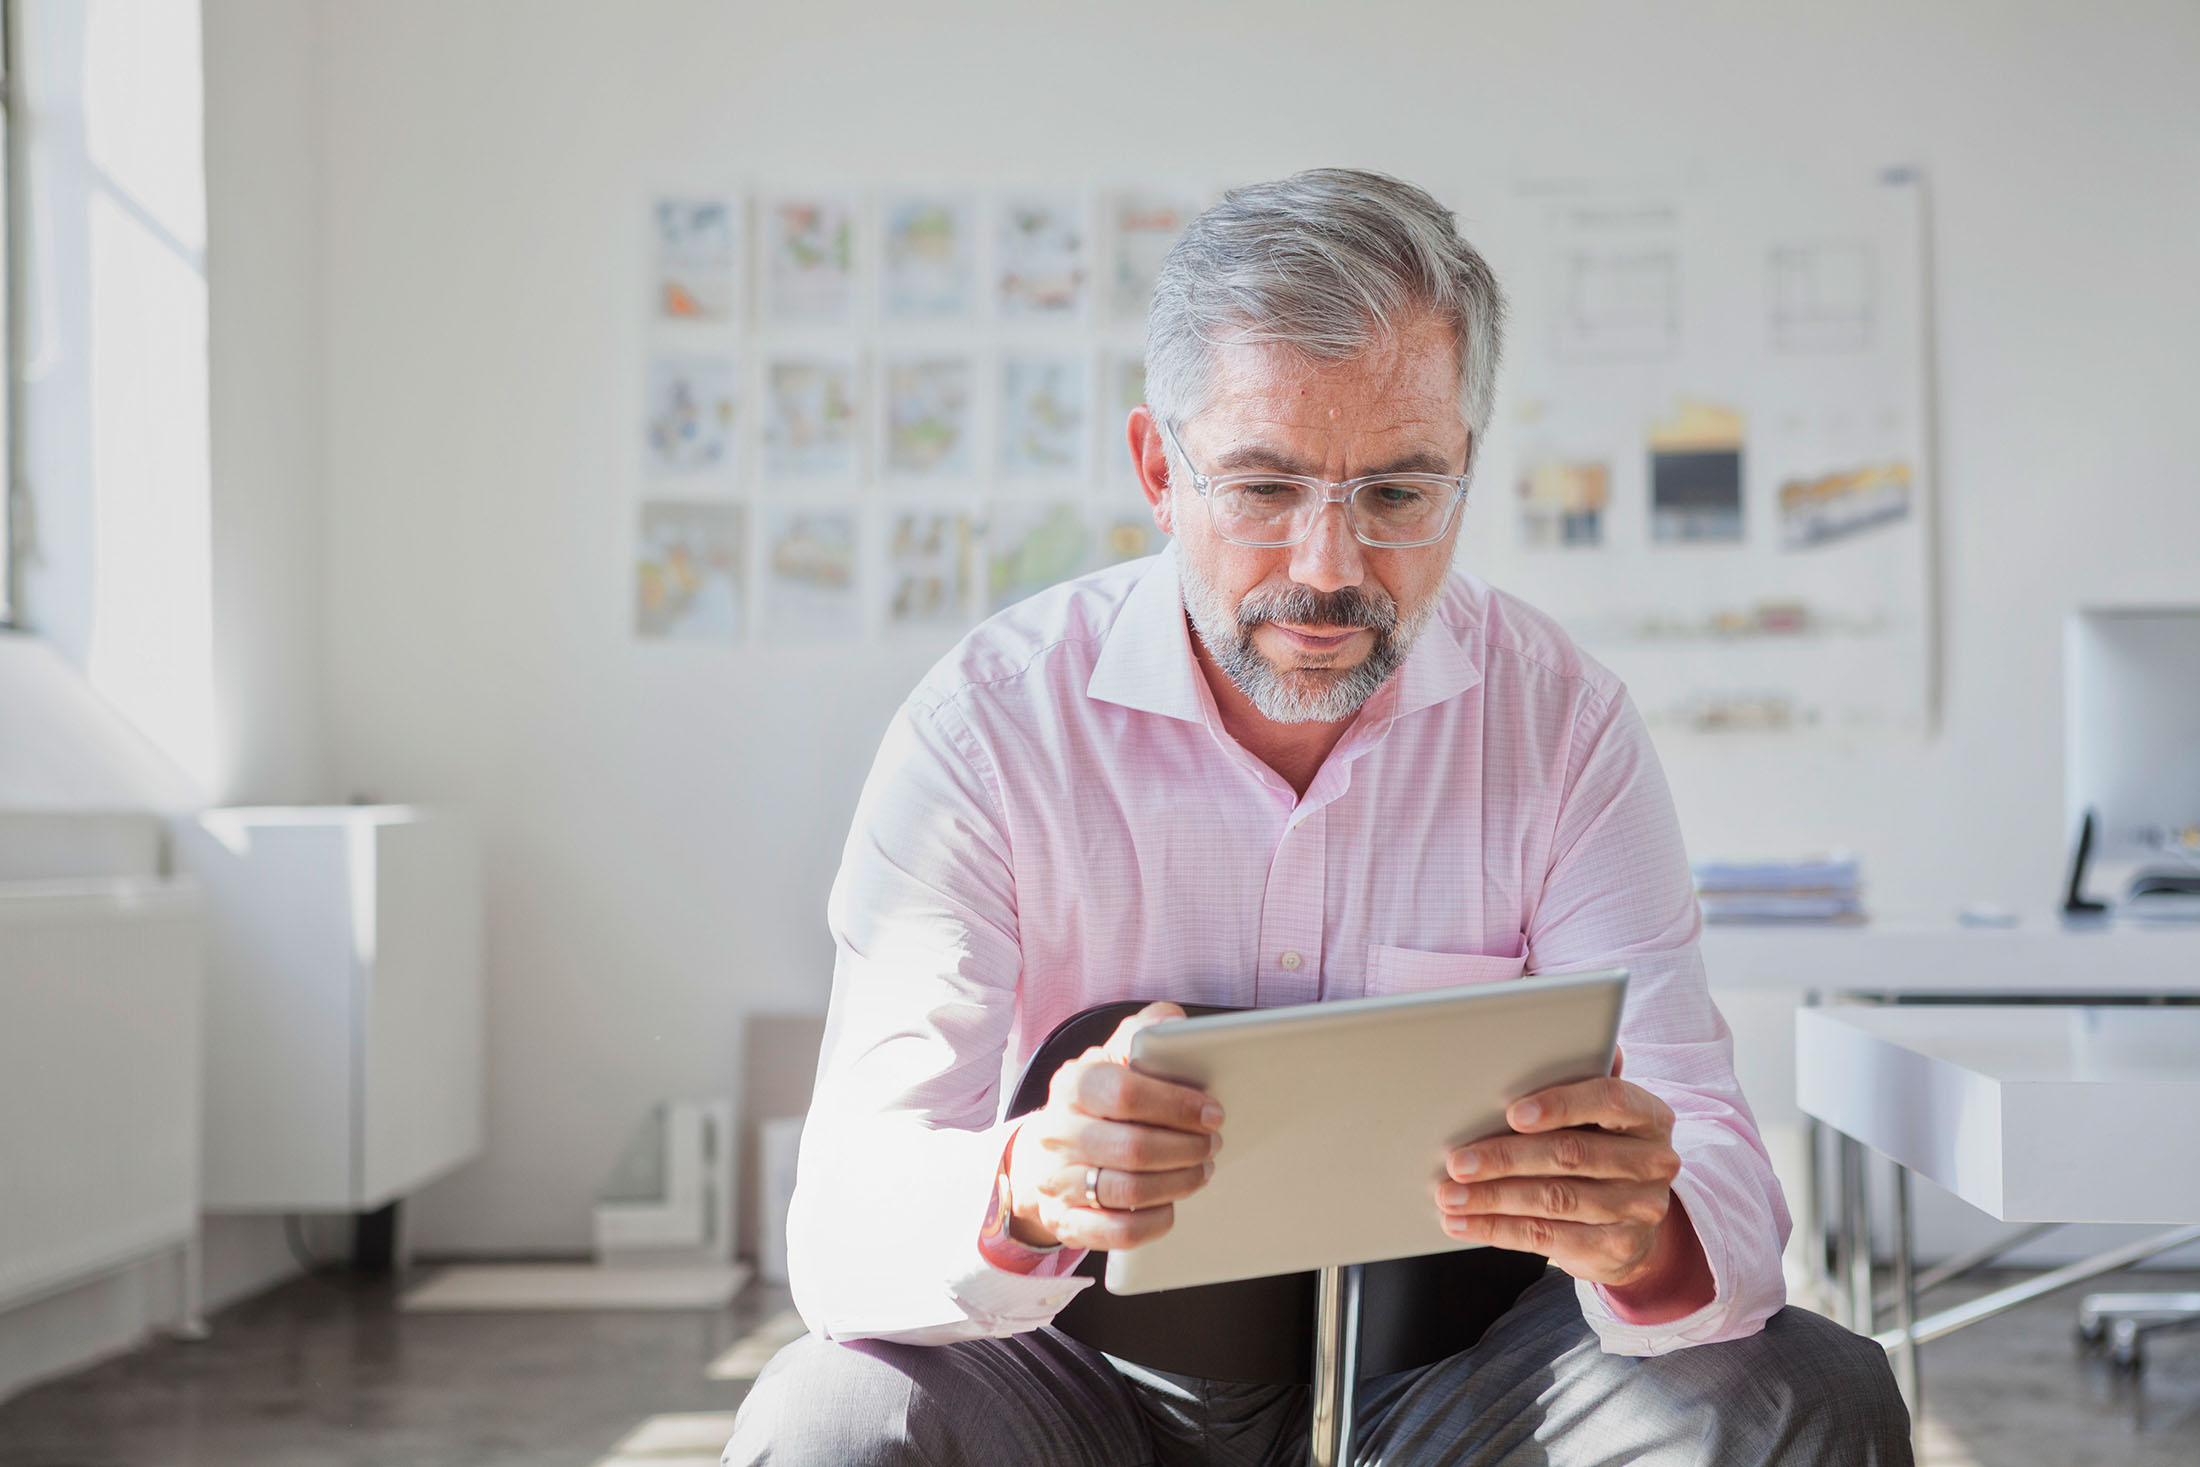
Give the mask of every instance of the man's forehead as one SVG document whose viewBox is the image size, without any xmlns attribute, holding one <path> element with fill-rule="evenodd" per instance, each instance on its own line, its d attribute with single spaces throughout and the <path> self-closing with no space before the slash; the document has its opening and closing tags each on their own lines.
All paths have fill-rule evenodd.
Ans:
<svg viewBox="0 0 2200 1467">
<path fill-rule="evenodd" d="M 1342 449 L 1358 460 L 1372 454 L 1388 461 L 1427 455 L 1437 461 L 1431 471 L 1455 472 L 1467 438 L 1450 333 L 1446 331 L 1392 339 L 1355 358 L 1318 364 L 1281 346 L 1237 343 L 1218 349 L 1203 408 L 1188 435 L 1211 473 L 1245 467 L 1286 468 L 1298 464 L 1312 472 Z M 1408 468 L 1405 462 L 1386 462 L 1382 467 Z"/>
</svg>

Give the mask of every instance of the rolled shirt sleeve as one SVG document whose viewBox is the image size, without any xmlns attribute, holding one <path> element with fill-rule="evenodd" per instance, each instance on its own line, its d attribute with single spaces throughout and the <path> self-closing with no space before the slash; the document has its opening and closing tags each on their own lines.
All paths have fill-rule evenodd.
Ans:
<svg viewBox="0 0 2200 1467">
<path fill-rule="evenodd" d="M 1529 926 L 1531 969 L 1548 973 L 1624 963 L 1631 977 L 1619 1038 L 1624 1078 L 1659 1096 L 1676 1114 L 1673 1142 L 1682 1164 L 1672 1189 L 1686 1207 L 1716 1283 L 1713 1301 L 1687 1316 L 1652 1326 L 1625 1321 L 1602 1286 L 1576 1283 L 1584 1314 L 1607 1353 L 1646 1356 L 1755 1334 L 1786 1300 L 1780 1258 L 1791 1222 L 1752 1115 L 1733 1072 L 1731 1033 L 1710 999 L 1698 947 L 1701 921 L 1674 806 L 1644 724 L 1623 691 L 1586 705 L 1576 728 L 1571 775 L 1552 846 L 1552 862 Z"/>
<path fill-rule="evenodd" d="M 978 1243 L 1009 1128 L 997 1120 L 1002 1055 L 1007 1050 L 1021 964 L 1014 885 L 996 790 L 982 752 L 953 707 L 919 698 L 906 705 L 889 728 L 863 793 L 827 910 L 837 949 L 833 992 L 789 1218 L 789 1270 L 796 1305 L 808 1325 L 824 1337 L 928 1344 L 1025 1331 L 1043 1325 L 1090 1280 L 1063 1276 L 1084 1255 L 1066 1249 L 1027 1274 L 995 1267 Z"/>
</svg>

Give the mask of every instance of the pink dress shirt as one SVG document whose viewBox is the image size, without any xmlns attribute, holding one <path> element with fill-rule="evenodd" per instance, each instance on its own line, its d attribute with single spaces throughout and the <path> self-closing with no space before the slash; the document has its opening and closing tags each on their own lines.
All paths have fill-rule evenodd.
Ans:
<svg viewBox="0 0 2200 1467">
<path fill-rule="evenodd" d="M 1060 1021 L 1101 1002 L 1130 999 L 1264 1006 L 1392 993 L 1623 964 L 1633 973 L 1621 1034 L 1626 1076 L 1673 1107 L 1682 1198 L 1717 1282 L 1714 1302 L 1669 1324 L 1629 1324 L 1595 1286 L 1579 1285 L 1582 1308 L 1607 1352 L 1645 1355 L 1752 1334 L 1784 1301 L 1780 1256 L 1790 1219 L 1731 1065 L 1731 1035 L 1708 996 L 1697 943 L 1700 922 L 1677 820 L 1647 732 L 1617 678 L 1582 654 L 1548 617 L 1460 572 L 1404 665 L 1366 704 L 1302 797 L 1227 735 L 1195 659 L 1172 547 L 1157 557 L 1096 573 L 1035 596 L 984 622 L 925 677 L 889 726 L 856 815 L 827 910 L 838 951 L 829 1018 L 789 1223 L 791 1287 L 806 1323 L 828 1338 L 937 1343 L 1044 1326 L 1086 1280 L 1069 1275 L 1083 1255 L 1064 1248 L 1025 1273 L 994 1265 L 979 1244 L 1008 1130 L 1000 1115 L 1024 1062 Z"/>
</svg>

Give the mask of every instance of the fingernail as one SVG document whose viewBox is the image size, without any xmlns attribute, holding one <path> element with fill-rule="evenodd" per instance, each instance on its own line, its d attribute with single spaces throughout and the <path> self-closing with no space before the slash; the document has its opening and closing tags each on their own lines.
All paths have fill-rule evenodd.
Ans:
<svg viewBox="0 0 2200 1467">
<path fill-rule="evenodd" d="M 1438 1200 L 1441 1207 L 1456 1209 L 1464 1206 L 1467 1198 L 1467 1191 L 1465 1187 L 1453 1184 L 1447 1184 L 1438 1188 Z"/>
<path fill-rule="evenodd" d="M 1481 1163 L 1478 1155 L 1471 1151 L 1460 1151 L 1453 1156 L 1452 1169 L 1455 1176 L 1470 1175 L 1478 1171 Z"/>
<path fill-rule="evenodd" d="M 1219 1132 L 1211 1132 L 1209 1138 L 1209 1152 L 1211 1156 L 1219 1152 L 1222 1144 L 1222 1139 Z"/>
<path fill-rule="evenodd" d="M 1223 1111 L 1219 1104 L 1210 1100 L 1203 1107 L 1201 1114 L 1202 1123 L 1211 1130 L 1220 1126 L 1223 1119 Z"/>
<path fill-rule="evenodd" d="M 1215 1168 L 1214 1162 L 1211 1160 L 1202 1164 L 1202 1180 L 1204 1181 L 1212 1178 Z"/>
<path fill-rule="evenodd" d="M 1531 1100 L 1527 1100 L 1518 1103 L 1514 1110 L 1520 1125 L 1533 1124 L 1539 1120 L 1542 1112 L 1539 1104 Z"/>
</svg>

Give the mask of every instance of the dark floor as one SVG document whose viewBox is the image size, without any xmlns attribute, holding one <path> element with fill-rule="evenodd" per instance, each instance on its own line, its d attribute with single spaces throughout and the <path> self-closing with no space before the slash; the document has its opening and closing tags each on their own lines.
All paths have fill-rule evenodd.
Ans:
<svg viewBox="0 0 2200 1467">
<path fill-rule="evenodd" d="M 217 1315 L 211 1340 L 161 1343 L 0 1404 L 0 1467 L 514 1467 L 592 1467 L 644 1419 L 662 1413 L 733 1410 L 747 1386 L 706 1380 L 705 1367 L 751 1327 L 785 1307 L 785 1292 L 754 1287 L 729 1311 L 707 1314 L 398 1315 L 389 1293 L 307 1278 Z M 1925 1348 L 1929 1461 L 1935 1467 L 2186 1467 L 2200 1464 L 2200 1332 L 2154 1342 L 2144 1387 L 2150 1411 L 2144 1431 L 2133 1431 L 2129 1397 L 2099 1365 L 2080 1364 L 2071 1345 L 2075 1294 L 2041 1302 Z M 2200 1289 L 2200 1276 L 2153 1273 L 2104 1281 L 2099 1288 Z"/>
</svg>

